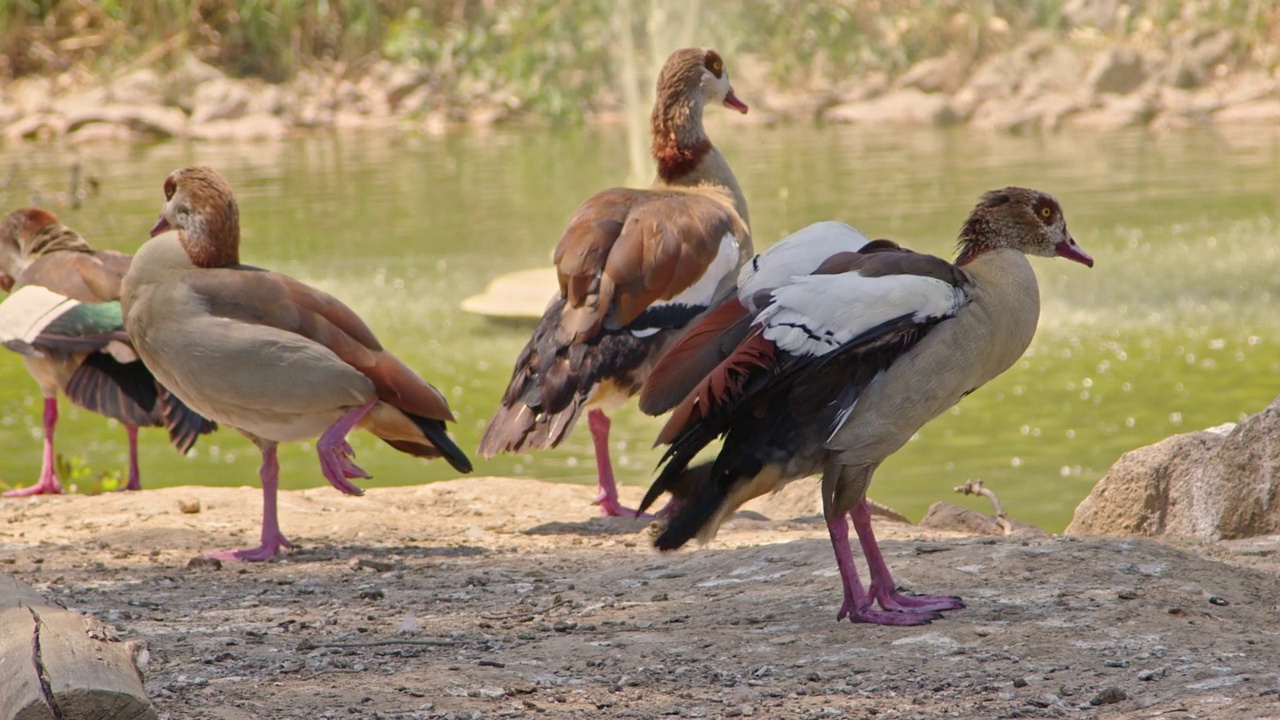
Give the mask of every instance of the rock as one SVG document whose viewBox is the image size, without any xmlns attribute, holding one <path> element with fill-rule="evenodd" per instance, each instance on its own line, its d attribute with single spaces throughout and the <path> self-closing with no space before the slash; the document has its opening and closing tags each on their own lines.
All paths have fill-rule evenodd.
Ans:
<svg viewBox="0 0 1280 720">
<path fill-rule="evenodd" d="M 990 101 L 1012 97 L 1018 94 L 1026 80 L 1035 74 L 1035 70 L 1043 64 L 1046 57 L 1053 58 L 1049 65 L 1057 64 L 1063 56 L 1053 38 L 1046 33 L 1034 32 L 1016 49 L 991 57 L 977 69 L 966 84 L 953 97 L 952 109 L 962 118 L 972 117 L 980 105 Z M 1075 76 L 1068 73 L 1062 79 L 1067 80 Z"/>
<path fill-rule="evenodd" d="M 1070 534 L 1124 534 L 1165 535 L 1211 540 L 1243 538 L 1280 532 L 1280 440 L 1280 397 L 1267 408 L 1240 424 L 1171 437 L 1157 444 L 1124 454 L 1080 505 L 1066 531 Z"/>
<path fill-rule="evenodd" d="M 820 487 L 813 479 L 799 479 L 788 484 L 780 491 L 754 499 L 743 505 L 742 510 L 758 512 L 772 520 L 788 520 L 822 515 L 822 505 Z"/>
<path fill-rule="evenodd" d="M 1165 80 L 1176 87 L 1183 88 L 1192 88 L 1201 86 L 1212 78 L 1217 67 L 1227 59 L 1236 42 L 1234 35 L 1227 30 L 1207 28 L 1201 28 L 1181 33 L 1174 37 L 1170 44 L 1172 62 L 1168 64 Z"/>
<path fill-rule="evenodd" d="M 1145 125 L 1154 117 L 1156 110 L 1155 93 L 1137 93 L 1129 95 L 1103 95 L 1101 106 L 1079 112 L 1064 119 L 1063 125 L 1073 127 L 1095 129 L 1112 129 Z"/>
<path fill-rule="evenodd" d="M 1095 94 L 1113 93 L 1118 94 L 1127 94 L 1139 88 L 1148 78 L 1147 64 L 1145 59 L 1135 48 L 1124 46 L 1113 46 L 1103 52 L 1089 70 L 1085 78 L 1085 83 L 1089 90 Z"/>
<path fill-rule="evenodd" d="M 112 101 L 123 104 L 140 104 L 159 105 L 164 104 L 164 82 L 158 73 L 148 68 L 144 68 L 129 73 L 111 82 L 107 87 Z"/>
<path fill-rule="evenodd" d="M 982 105 L 973 116 L 971 123 L 975 128 L 990 129 L 1019 133 L 1054 130 L 1060 125 L 1065 117 L 1082 109 L 1086 105 L 1083 100 L 1072 94 L 1057 92 L 1024 100 L 1020 97 L 994 101 Z"/>
<path fill-rule="evenodd" d="M 22 111 L 18 104 L 6 95 L 0 93 L 0 127 L 7 125 L 22 117 Z"/>
<path fill-rule="evenodd" d="M 257 140 L 279 138 L 286 136 L 289 130 L 284 120 L 274 115 L 263 113 L 256 113 L 237 118 L 208 121 L 195 126 L 191 133 L 192 137 L 202 140 L 225 141 Z"/>
<path fill-rule="evenodd" d="M 130 105 L 113 104 L 96 107 L 82 107 L 66 115 L 67 132 L 77 131 L 82 126 L 94 123 L 112 123 L 126 126 L 136 133 L 161 138 L 181 137 L 186 134 L 187 123 L 185 114 L 176 108 L 150 105 Z"/>
<path fill-rule="evenodd" d="M 178 106 L 189 112 L 193 109 L 193 98 L 198 86 L 204 83 L 224 78 L 224 74 L 212 66 L 202 62 L 190 54 L 186 54 L 175 69 L 169 73 L 166 81 L 163 85 L 164 102 L 168 105 Z"/>
<path fill-rule="evenodd" d="M 1221 123 L 1248 123 L 1273 126 L 1280 123 L 1280 99 L 1263 99 L 1229 106 L 1213 114 L 1213 121 Z"/>
<path fill-rule="evenodd" d="M 1078 506 L 1065 534 L 1124 534 L 1157 535 L 1165 532 L 1172 501 L 1171 490 L 1174 483 L 1179 483 L 1179 491 L 1186 490 L 1187 481 L 1176 480 L 1196 475 L 1223 441 L 1231 428 L 1224 427 L 1173 436 L 1154 445 L 1136 449 L 1123 455 Z"/>
<path fill-rule="evenodd" d="M 79 126 L 77 129 L 68 133 L 67 140 L 77 144 L 85 144 L 111 142 L 118 143 L 131 143 L 144 140 L 145 136 L 135 131 L 127 125 L 105 122 L 96 122 Z"/>
<path fill-rule="evenodd" d="M 1212 120 L 1212 115 L 1220 106 L 1220 102 L 1216 98 L 1170 86 L 1161 86 L 1155 99 L 1160 111 L 1151 123 L 1152 130 L 1160 130 L 1184 128 L 1207 124 Z"/>
<path fill-rule="evenodd" d="M 36 113 L 21 118 L 8 125 L 5 130 L 6 136 L 12 140 L 27 140 L 46 141 L 64 134 L 67 130 L 67 120 L 61 116 L 49 113 Z"/>
<path fill-rule="evenodd" d="M 244 82 L 225 78 L 216 78 L 200 84 L 195 90 L 191 120 L 196 126 L 212 121 L 242 118 L 248 111 L 252 97 Z"/>
<path fill-rule="evenodd" d="M 938 501 L 930 506 L 925 517 L 920 521 L 919 526 L 924 528 L 982 535 L 1003 536 L 1005 532 L 995 517 L 957 506 L 948 502 Z M 1046 532 L 1038 527 L 1015 520 L 1010 520 L 1012 535 L 1023 536 L 1047 536 Z"/>
<path fill-rule="evenodd" d="M 391 70 L 386 84 L 385 99 L 388 106 L 394 111 L 399 111 L 402 103 L 406 98 L 425 85 L 429 78 L 429 74 L 416 63 L 401 65 Z"/>
<path fill-rule="evenodd" d="M 961 84 L 966 70 L 965 64 L 951 52 L 944 56 L 923 60 L 909 69 L 894 82 L 895 89 L 914 88 L 926 93 L 951 93 L 956 91 Z"/>
<path fill-rule="evenodd" d="M 1090 705 L 1097 707 L 1122 702 L 1128 698 L 1127 694 L 1124 690 L 1113 686 L 1103 690 L 1090 700 Z"/>
<path fill-rule="evenodd" d="M 112 104 L 113 100 L 105 87 L 98 87 L 61 96 L 55 99 L 52 104 L 52 111 L 70 118 L 88 112 L 93 112 L 108 104 Z"/>
<path fill-rule="evenodd" d="M 1123 29 L 1123 24 L 1130 14 L 1128 4 L 1118 0 L 1069 0 L 1062 6 L 1061 13 L 1071 27 L 1095 28 L 1105 33 L 1110 33 Z M 1125 13 L 1121 13 L 1121 4 L 1125 5 Z"/>
<path fill-rule="evenodd" d="M 836 122 L 872 125 L 946 125 L 957 123 L 960 118 L 951 106 L 950 98 L 941 93 L 926 93 L 914 88 L 905 88 L 866 101 L 842 104 L 829 109 L 824 115 L 825 119 Z"/>
</svg>

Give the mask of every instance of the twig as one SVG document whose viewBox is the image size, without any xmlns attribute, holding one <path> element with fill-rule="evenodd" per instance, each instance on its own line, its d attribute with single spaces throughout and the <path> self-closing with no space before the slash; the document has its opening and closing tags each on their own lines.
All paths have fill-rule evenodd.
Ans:
<svg viewBox="0 0 1280 720">
<path fill-rule="evenodd" d="M 892 520 L 908 524 L 914 524 L 908 517 L 895 509 L 869 498 L 865 499 L 872 514 Z"/>
<path fill-rule="evenodd" d="M 987 497 L 992 503 L 994 507 L 996 520 L 1003 530 L 1003 534 L 1007 536 L 1012 534 L 1013 527 L 995 492 L 982 486 L 984 481 L 980 480 L 968 480 L 960 486 L 953 488 L 954 492 L 970 495 L 981 495 Z"/>
<path fill-rule="evenodd" d="M 481 614 L 480 617 L 489 620 L 506 620 L 524 617 L 533 617 L 547 612 L 555 608 L 568 603 L 568 601 L 563 599 L 553 603 L 545 608 L 502 615 L 491 615 Z"/>
<path fill-rule="evenodd" d="M 341 649 L 360 648 L 366 648 L 397 645 L 422 646 L 451 646 L 464 645 L 465 641 L 429 639 L 405 639 L 401 640 L 386 640 L 362 642 L 338 643 L 316 643 L 305 639 L 298 646 L 299 651 L 323 648 L 337 648 Z"/>
</svg>

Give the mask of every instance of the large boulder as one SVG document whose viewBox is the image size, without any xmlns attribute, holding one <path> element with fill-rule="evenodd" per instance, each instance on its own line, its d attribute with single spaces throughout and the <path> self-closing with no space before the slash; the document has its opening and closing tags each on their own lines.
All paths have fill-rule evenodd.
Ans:
<svg viewBox="0 0 1280 720">
<path fill-rule="evenodd" d="M 1166 535 L 1207 540 L 1232 539 L 1280 533 L 1280 397 L 1267 408 L 1237 426 L 1231 425 L 1170 437 L 1156 444 L 1125 453 L 1077 509 L 1066 534 L 1113 534 Z"/>
</svg>

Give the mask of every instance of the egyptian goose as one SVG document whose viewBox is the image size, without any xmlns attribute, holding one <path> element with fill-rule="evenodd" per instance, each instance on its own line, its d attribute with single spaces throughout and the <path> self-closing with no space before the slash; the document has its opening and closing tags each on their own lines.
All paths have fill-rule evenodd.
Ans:
<svg viewBox="0 0 1280 720">
<path fill-rule="evenodd" d="M 606 515 L 635 515 L 620 504 L 608 451 L 609 420 L 604 410 L 619 406 L 637 392 L 663 348 L 732 286 L 738 268 L 752 255 L 747 204 L 736 179 L 723 156 L 707 138 L 703 125 L 704 106 L 717 103 L 744 113 L 749 109 L 734 95 L 723 60 L 715 50 L 693 48 L 674 51 L 660 72 L 651 122 L 657 176 L 649 190 L 614 188 L 595 194 L 576 209 L 553 254 L 560 288 L 515 364 L 512 379 L 478 446 L 485 459 L 500 453 L 554 447 L 562 441 L 586 408 L 595 452 L 600 492 L 595 502 Z"/>
<path fill-rule="evenodd" d="M 705 541 L 713 537 L 720 523 L 744 502 L 801 477 L 821 472 L 824 510 L 845 593 L 838 617 L 876 624 L 917 625 L 938 618 L 941 611 L 964 607 L 958 597 L 899 594 L 873 534 L 865 494 L 875 469 L 924 425 L 1015 363 L 1033 338 L 1039 314 L 1038 286 L 1027 255 L 1060 256 L 1092 267 L 1093 262 L 1069 234 L 1060 204 L 1045 192 L 1011 187 L 985 194 L 963 225 L 955 264 L 878 240 L 857 252 L 836 252 L 810 273 L 786 278 L 755 293 L 749 329 L 725 357 L 677 406 L 657 441 L 670 444 L 662 469 L 640 507 L 643 511 L 665 490 L 678 496 L 677 508 L 654 543 L 661 550 L 674 550 L 696 536 Z M 871 573 L 869 590 L 860 584 L 848 540 L 847 512 L 851 517 Z M 694 456 L 717 436 L 726 437 L 715 461 L 689 468 Z M 713 343 L 724 335 L 707 331 L 702 342 Z"/>
<path fill-rule="evenodd" d="M 129 265 L 130 255 L 114 251 L 93 249 L 79 233 L 61 223 L 53 213 L 32 207 L 11 211 L 0 222 L 0 289 L 14 293 L 0 305 L 0 335 L 7 347 L 22 353 L 25 366 L 39 385 L 44 399 L 43 415 L 44 449 L 40 477 L 34 485 L 3 493 L 7 497 L 63 492 L 55 467 L 54 435 L 58 416 L 57 392 L 61 391 L 77 405 L 119 421 L 126 427 L 129 449 L 129 470 L 126 491 L 141 488 L 137 449 L 138 426 L 165 426 L 174 446 L 185 454 L 201 434 L 212 431 L 217 426 L 193 412 L 159 385 L 134 354 L 124 330 L 119 303 L 120 283 Z"/>
<path fill-rule="evenodd" d="M 353 495 L 363 492 L 348 479 L 370 477 L 351 461 L 354 452 L 344 438 L 355 426 L 366 429 L 396 449 L 422 458 L 443 457 L 460 472 L 471 472 L 470 461 L 446 434 L 445 421 L 455 420 L 444 397 L 382 346 L 365 323 L 339 300 L 287 276 L 239 264 L 239 211 L 228 183 L 211 168 L 197 166 L 177 170 L 164 181 L 164 205 L 151 239 L 138 251 L 122 286 L 125 325 L 141 358 L 166 387 L 197 411 L 247 435 L 261 449 L 264 510 L 261 543 L 257 548 L 214 554 L 219 559 L 263 560 L 292 545 L 280 531 L 276 511 L 278 443 L 320 437 L 316 446 L 323 474 L 336 489 Z"/>
</svg>

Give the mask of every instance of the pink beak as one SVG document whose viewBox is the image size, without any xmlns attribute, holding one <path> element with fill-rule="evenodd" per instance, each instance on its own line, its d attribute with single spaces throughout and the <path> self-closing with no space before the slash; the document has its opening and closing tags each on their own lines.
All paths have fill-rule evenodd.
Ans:
<svg viewBox="0 0 1280 720">
<path fill-rule="evenodd" d="M 1068 233 L 1066 238 L 1055 245 L 1056 254 L 1061 257 L 1080 263 L 1092 268 L 1094 264 L 1093 258 L 1081 249 L 1077 244 L 1072 236 Z"/>
<path fill-rule="evenodd" d="M 723 101 L 724 106 L 738 111 L 741 113 L 746 114 L 749 109 L 747 105 L 736 97 L 731 87 Z"/>
<path fill-rule="evenodd" d="M 6 274 L 0 273 L 0 289 L 7 293 L 10 292 L 15 282 L 14 278 Z"/>
<path fill-rule="evenodd" d="M 150 230 L 150 236 L 154 237 L 170 229 L 172 227 L 162 214 L 154 227 Z"/>
</svg>

